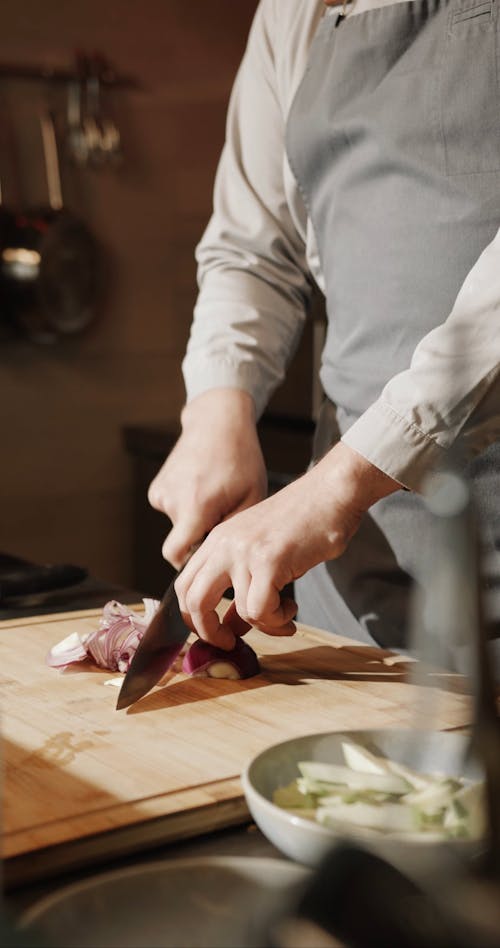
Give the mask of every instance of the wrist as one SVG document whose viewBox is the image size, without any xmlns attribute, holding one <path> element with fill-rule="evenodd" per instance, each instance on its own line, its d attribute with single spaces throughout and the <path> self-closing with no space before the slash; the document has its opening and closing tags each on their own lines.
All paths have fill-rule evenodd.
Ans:
<svg viewBox="0 0 500 948">
<path fill-rule="evenodd" d="M 208 390 L 186 403 L 181 413 L 181 424 L 183 432 L 200 424 L 204 426 L 212 420 L 229 426 L 235 424 L 256 426 L 256 414 L 255 403 L 251 395 L 243 389 L 223 387 Z"/>
<path fill-rule="evenodd" d="M 322 474 L 340 502 L 357 514 L 362 515 L 375 503 L 382 498 L 402 489 L 402 485 L 373 464 L 352 448 L 340 441 L 324 457 L 316 467 L 323 467 Z"/>
</svg>

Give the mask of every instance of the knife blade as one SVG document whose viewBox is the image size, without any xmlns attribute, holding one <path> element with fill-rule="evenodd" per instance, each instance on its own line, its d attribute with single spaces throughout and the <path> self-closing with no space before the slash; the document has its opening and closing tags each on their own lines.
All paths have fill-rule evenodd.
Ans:
<svg viewBox="0 0 500 948">
<path fill-rule="evenodd" d="M 158 609 L 153 617 L 140 641 L 123 682 L 117 700 L 116 710 L 125 709 L 149 692 L 172 665 L 180 652 L 191 631 L 182 618 L 174 585 L 179 573 L 177 573 L 165 593 Z"/>
</svg>

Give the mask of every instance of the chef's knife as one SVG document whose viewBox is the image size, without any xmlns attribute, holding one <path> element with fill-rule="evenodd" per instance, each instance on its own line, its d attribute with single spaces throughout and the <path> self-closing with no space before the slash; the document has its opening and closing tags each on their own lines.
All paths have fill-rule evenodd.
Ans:
<svg viewBox="0 0 500 948">
<path fill-rule="evenodd" d="M 178 573 L 177 573 L 167 590 L 157 610 L 140 641 L 125 677 L 119 693 L 116 709 L 120 710 L 128 707 L 149 692 L 172 665 L 180 652 L 191 631 L 182 619 L 174 586 Z"/>
</svg>

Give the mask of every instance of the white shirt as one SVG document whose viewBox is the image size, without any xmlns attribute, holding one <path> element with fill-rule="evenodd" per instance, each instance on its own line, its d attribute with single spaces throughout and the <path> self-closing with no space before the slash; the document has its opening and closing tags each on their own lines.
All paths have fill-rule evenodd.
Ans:
<svg viewBox="0 0 500 948">
<path fill-rule="evenodd" d="M 216 176 L 213 215 L 197 248 L 199 294 L 183 368 L 188 401 L 212 387 L 241 387 L 253 396 L 259 416 L 282 379 L 300 338 L 312 285 L 311 277 L 324 289 L 317 248 L 301 195 L 286 158 L 284 139 L 287 116 L 296 90 L 303 75 L 312 38 L 325 8 L 322 0 L 261 0 L 230 100 L 225 144 Z M 392 477 L 409 488 L 417 488 L 425 471 L 439 461 L 460 433 L 470 455 L 477 453 L 500 436 L 500 230 L 470 271 L 445 322 L 424 337 L 415 350 L 410 367 L 392 378 L 374 403 L 344 435 L 342 440 Z M 350 17 L 389 0 L 357 0 Z M 340 12 L 329 8 L 327 16 Z"/>
</svg>

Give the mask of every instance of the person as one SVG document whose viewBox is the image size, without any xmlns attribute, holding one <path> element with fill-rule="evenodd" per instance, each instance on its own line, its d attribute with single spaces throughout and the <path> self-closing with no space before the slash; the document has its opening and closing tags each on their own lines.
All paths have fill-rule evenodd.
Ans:
<svg viewBox="0 0 500 948">
<path fill-rule="evenodd" d="M 414 582 L 418 580 L 429 517 L 420 492 L 427 473 L 444 463 L 458 443 L 484 524 L 491 622 L 499 618 L 500 329 L 500 107 L 495 55 L 499 20 L 492 0 L 355 0 L 342 10 L 330 0 L 260 0 L 230 100 L 226 139 L 216 177 L 213 215 L 197 249 L 200 288 L 183 368 L 187 393 L 180 438 L 148 490 L 150 503 L 173 521 L 162 552 L 181 571 L 175 585 L 184 619 L 204 639 L 229 650 L 244 621 L 273 636 L 293 635 L 298 619 L 374 645 L 404 650 L 408 643 L 408 604 Z M 266 472 L 255 426 L 298 343 L 314 282 L 324 293 L 329 321 L 320 374 L 325 396 L 318 420 L 313 462 L 306 472 L 273 496 L 266 497 Z M 229 586 L 235 600 L 222 620 L 215 609 Z M 295 599 L 282 595 L 288 583 L 294 582 Z"/>
</svg>

